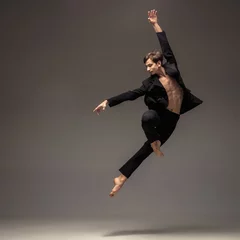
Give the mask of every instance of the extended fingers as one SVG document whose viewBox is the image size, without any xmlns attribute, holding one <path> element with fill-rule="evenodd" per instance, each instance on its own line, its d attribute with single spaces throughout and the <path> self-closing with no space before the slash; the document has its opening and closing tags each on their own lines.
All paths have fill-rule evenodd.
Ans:
<svg viewBox="0 0 240 240">
<path fill-rule="evenodd" d="M 156 16 L 157 12 L 155 9 L 151 9 L 153 10 L 148 11 L 148 16 L 151 17 Z"/>
</svg>

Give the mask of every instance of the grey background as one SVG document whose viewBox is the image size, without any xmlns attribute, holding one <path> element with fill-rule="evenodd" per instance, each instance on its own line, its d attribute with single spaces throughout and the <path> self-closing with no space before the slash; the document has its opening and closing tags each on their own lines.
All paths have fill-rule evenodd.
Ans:
<svg viewBox="0 0 240 240">
<path fill-rule="evenodd" d="M 25 219 L 110 218 L 114 217 L 126 219 L 156 218 L 160 221 L 240 221 L 239 124 L 239 1 L 193 1 L 189 0 L 175 1 L 150 0 L 146 1 L 133 0 L 129 1 L 92 0 L 85 1 L 63 0 L 61 1 L 2 1 L 1 6 L 1 101 L 0 206 L 0 219 Z M 173 136 L 163 147 L 165 156 L 162 160 L 152 155 L 142 164 L 114 199 L 110 199 L 108 195 L 113 186 L 113 178 L 119 175 L 118 169 L 138 150 L 145 140 L 140 123 L 141 116 L 146 109 L 142 98 L 109 109 L 99 116 L 92 113 L 93 109 L 106 98 L 137 87 L 148 75 L 142 62 L 144 54 L 159 47 L 155 33 L 147 20 L 147 11 L 153 8 L 157 9 L 161 27 L 165 30 L 178 62 L 185 83 L 195 95 L 204 100 L 204 104 L 183 116 Z"/>
</svg>

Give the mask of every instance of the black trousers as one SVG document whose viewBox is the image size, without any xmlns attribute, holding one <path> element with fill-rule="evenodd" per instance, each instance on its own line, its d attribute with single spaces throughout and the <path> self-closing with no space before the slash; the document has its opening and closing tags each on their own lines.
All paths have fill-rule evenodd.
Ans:
<svg viewBox="0 0 240 240">
<path fill-rule="evenodd" d="M 139 150 L 122 166 L 119 170 L 123 175 L 129 178 L 133 173 L 140 165 L 153 151 L 153 150 L 150 144 L 158 139 L 161 143 L 161 146 L 166 142 L 173 132 L 176 127 L 178 121 L 181 116 L 166 109 L 163 111 L 159 112 L 155 110 L 149 110 L 144 113 L 141 120 L 142 127 L 147 138 L 147 140 Z"/>
</svg>

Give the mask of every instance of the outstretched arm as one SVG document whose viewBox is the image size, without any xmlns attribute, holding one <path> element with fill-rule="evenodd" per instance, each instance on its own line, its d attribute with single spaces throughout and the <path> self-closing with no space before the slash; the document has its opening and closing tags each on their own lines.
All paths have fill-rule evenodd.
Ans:
<svg viewBox="0 0 240 240">
<path fill-rule="evenodd" d="M 177 66 L 177 62 L 170 46 L 165 32 L 166 31 L 162 30 L 162 29 L 158 23 L 157 15 L 157 11 L 155 10 L 150 10 L 152 11 L 148 11 L 148 21 L 152 24 L 153 28 L 157 35 L 162 51 L 164 57 L 167 61 L 167 62 L 171 63 L 175 63 Z"/>
<path fill-rule="evenodd" d="M 107 98 L 108 104 L 111 108 L 112 107 L 121 103 L 125 101 L 132 101 L 144 95 L 146 91 L 146 89 L 144 85 L 142 83 L 142 86 L 133 90 L 128 91 L 120 94 L 116 96 L 112 97 L 108 99 Z"/>
<path fill-rule="evenodd" d="M 107 99 L 105 100 L 94 109 L 93 112 L 97 112 L 97 114 L 101 113 L 99 112 L 106 109 L 107 105 L 110 107 L 116 106 L 117 105 L 125 101 L 132 101 L 146 94 L 146 88 L 143 83 L 140 87 L 133 90 L 128 91 L 115 96 Z"/>
</svg>

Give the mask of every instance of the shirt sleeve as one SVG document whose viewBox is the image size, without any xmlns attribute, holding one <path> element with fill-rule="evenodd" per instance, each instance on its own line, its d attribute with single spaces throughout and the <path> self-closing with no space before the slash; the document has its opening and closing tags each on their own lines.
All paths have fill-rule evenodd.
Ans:
<svg viewBox="0 0 240 240">
<path fill-rule="evenodd" d="M 128 101 L 132 101 L 144 95 L 145 95 L 146 91 L 146 87 L 142 84 L 140 87 L 132 90 L 130 90 L 115 96 L 108 99 L 107 99 L 109 107 L 112 107 L 117 105 L 123 102 Z"/>
<path fill-rule="evenodd" d="M 167 62 L 171 64 L 173 63 L 177 65 L 177 62 L 170 45 L 166 35 L 166 32 L 164 31 L 160 32 L 158 32 L 156 33 L 159 41 L 159 43 L 161 47 L 163 55 Z"/>
</svg>

